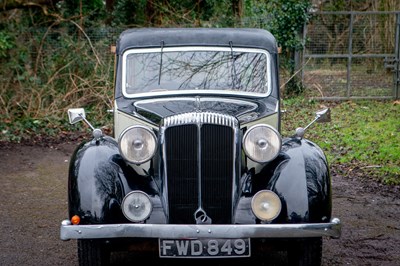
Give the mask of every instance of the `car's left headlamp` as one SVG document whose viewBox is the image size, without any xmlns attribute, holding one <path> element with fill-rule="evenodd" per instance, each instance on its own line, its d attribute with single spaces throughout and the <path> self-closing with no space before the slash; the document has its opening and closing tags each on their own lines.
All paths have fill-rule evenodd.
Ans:
<svg viewBox="0 0 400 266">
<path fill-rule="evenodd" d="M 252 160 L 256 162 L 263 163 L 273 160 L 280 152 L 282 142 L 280 134 L 272 127 L 268 125 L 264 124 L 260 124 L 252 127 L 247 130 L 243 138 L 243 148 L 247 156 Z"/>
<path fill-rule="evenodd" d="M 151 159 L 154 155 L 156 151 L 157 147 L 157 139 L 155 135 L 151 129 L 143 126 L 135 125 L 124 130 L 121 134 L 119 140 L 119 148 L 120 152 L 124 159 L 128 161 L 135 164 L 140 164 L 146 162 Z"/>
</svg>

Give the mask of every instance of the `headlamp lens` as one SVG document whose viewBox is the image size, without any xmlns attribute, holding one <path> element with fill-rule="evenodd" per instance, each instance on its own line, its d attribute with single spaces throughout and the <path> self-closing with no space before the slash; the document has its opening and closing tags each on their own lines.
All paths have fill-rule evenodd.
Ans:
<svg viewBox="0 0 400 266">
<path fill-rule="evenodd" d="M 279 133 L 273 128 L 271 126 L 263 124 L 254 126 L 247 130 L 243 138 L 243 147 L 246 154 L 251 160 L 261 163 L 264 163 L 272 160 L 279 154 L 281 147 L 281 138 Z"/>
<path fill-rule="evenodd" d="M 154 156 L 156 149 L 157 142 L 155 134 L 149 129 L 145 127 L 141 126 L 133 126 L 128 128 L 121 134 L 119 142 L 119 146 L 121 154 L 126 160 L 132 163 L 138 164 L 143 163 L 149 160 Z"/>
<path fill-rule="evenodd" d="M 123 200 L 122 205 L 122 210 L 125 217 L 129 220 L 133 222 L 141 222 L 145 220 L 149 217 L 152 210 L 152 204 L 150 199 L 148 195 L 141 191 L 133 191 L 128 193 Z"/>
<path fill-rule="evenodd" d="M 261 190 L 254 195 L 251 203 L 251 207 L 253 212 L 256 217 L 263 221 L 267 221 L 267 222 L 271 221 L 276 218 L 279 214 L 281 210 L 281 203 L 280 199 L 277 194 L 272 191 L 268 190 Z"/>
</svg>

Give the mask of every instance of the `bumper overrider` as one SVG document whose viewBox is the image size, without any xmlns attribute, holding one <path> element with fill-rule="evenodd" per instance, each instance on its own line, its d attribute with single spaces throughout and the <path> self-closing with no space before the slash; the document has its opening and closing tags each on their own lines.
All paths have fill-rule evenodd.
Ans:
<svg viewBox="0 0 400 266">
<path fill-rule="evenodd" d="M 339 218 L 334 218 L 328 223 L 314 223 L 292 224 L 236 224 L 232 225 L 220 224 L 203 225 L 191 224 L 186 225 L 180 224 L 109 224 L 87 225 L 72 225 L 69 220 L 62 221 L 60 232 L 60 240 L 81 239 L 118 238 L 170 238 L 174 239 L 195 238 L 290 238 L 323 237 L 339 238 L 341 234 L 341 223 Z"/>
</svg>

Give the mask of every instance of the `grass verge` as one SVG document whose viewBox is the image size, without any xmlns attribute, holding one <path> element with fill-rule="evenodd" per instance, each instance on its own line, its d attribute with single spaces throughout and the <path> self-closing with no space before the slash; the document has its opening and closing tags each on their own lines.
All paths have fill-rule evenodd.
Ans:
<svg viewBox="0 0 400 266">
<path fill-rule="evenodd" d="M 382 101 L 368 100 L 337 102 L 323 102 L 299 98 L 283 100 L 283 109 L 287 110 L 283 117 L 282 130 L 284 136 L 293 134 L 295 128 L 300 126 L 305 127 L 314 117 L 314 112 L 325 107 L 330 107 L 332 121 L 325 124 L 315 124 L 308 129 L 305 136 L 319 145 L 325 152 L 332 167 L 336 166 L 347 172 L 343 174 L 351 175 L 353 170 L 362 171 L 362 176 L 385 184 L 394 185 L 400 185 L 400 101 Z"/>
</svg>

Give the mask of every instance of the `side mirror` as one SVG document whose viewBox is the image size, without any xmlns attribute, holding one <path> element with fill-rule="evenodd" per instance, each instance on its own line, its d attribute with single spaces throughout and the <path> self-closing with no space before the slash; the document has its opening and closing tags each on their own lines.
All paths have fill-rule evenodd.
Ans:
<svg viewBox="0 0 400 266">
<path fill-rule="evenodd" d="M 92 134 L 93 136 L 96 140 L 100 139 L 103 135 L 103 132 L 99 129 L 94 128 L 91 124 L 86 118 L 85 111 L 83 108 L 71 108 L 73 109 L 68 109 L 68 115 L 70 124 L 74 124 L 80 121 L 84 121 L 92 130 Z"/>
<path fill-rule="evenodd" d="M 326 108 L 320 111 L 316 112 L 316 122 L 322 123 L 326 122 L 330 122 L 331 120 L 331 116 L 330 109 L 328 108 Z"/>
<path fill-rule="evenodd" d="M 70 124 L 74 124 L 80 121 L 85 120 L 85 110 L 82 108 L 71 108 L 73 109 L 68 109 L 68 113 L 69 121 Z"/>
<path fill-rule="evenodd" d="M 313 123 L 318 122 L 318 123 L 329 122 L 331 121 L 330 110 L 329 108 L 326 108 L 322 110 L 317 112 L 316 111 L 316 115 L 313 121 L 304 128 L 301 127 L 297 128 L 294 136 L 296 137 L 303 138 L 305 133 L 306 129 L 310 127 Z"/>
</svg>

